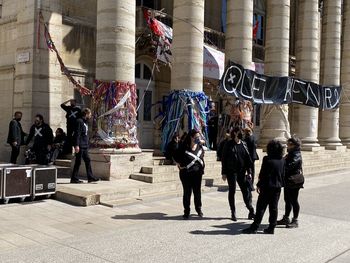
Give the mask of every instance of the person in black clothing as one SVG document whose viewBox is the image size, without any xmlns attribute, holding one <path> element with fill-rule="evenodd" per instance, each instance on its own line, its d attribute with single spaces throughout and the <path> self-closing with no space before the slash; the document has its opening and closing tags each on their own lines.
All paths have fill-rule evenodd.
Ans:
<svg viewBox="0 0 350 263">
<path fill-rule="evenodd" d="M 254 221 L 249 228 L 243 230 L 243 233 L 251 234 L 252 233 L 256 233 L 259 227 L 266 209 L 269 205 L 269 228 L 264 229 L 264 233 L 270 234 L 274 234 L 274 230 L 276 226 L 277 222 L 278 210 L 278 203 L 280 196 L 282 186 L 283 188 L 284 182 L 285 162 L 283 158 L 283 147 L 281 143 L 275 140 L 273 140 L 268 143 L 267 148 L 267 156 L 264 157 L 261 168 L 257 185 L 257 191 L 259 195 L 257 202 L 256 211 Z"/>
<path fill-rule="evenodd" d="M 69 149 L 69 153 L 71 153 L 72 147 L 73 132 L 74 132 L 77 119 L 81 117 L 81 110 L 80 108 L 76 106 L 76 101 L 75 99 L 71 99 L 64 102 L 60 105 L 63 110 L 66 111 L 66 119 L 67 131 L 67 139 L 66 143 L 67 145 L 67 149 Z M 70 106 L 67 105 L 68 102 L 70 102 Z"/>
<path fill-rule="evenodd" d="M 55 163 L 56 160 L 64 151 L 66 139 L 66 135 L 63 130 L 62 128 L 57 128 L 55 135 L 56 135 L 53 141 L 53 143 L 51 153 L 51 162 L 54 163 Z"/>
<path fill-rule="evenodd" d="M 203 217 L 202 209 L 201 194 L 201 189 L 202 177 L 204 173 L 205 164 L 204 161 L 204 150 L 202 146 L 202 141 L 199 132 L 195 130 L 191 130 L 187 136 L 184 142 L 180 147 L 176 155 L 175 160 L 179 168 L 180 179 L 182 183 L 183 189 L 183 199 L 184 213 L 183 218 L 188 219 L 190 215 L 190 203 L 192 191 L 194 195 L 194 199 L 195 209 L 199 217 Z"/>
<path fill-rule="evenodd" d="M 217 142 L 218 124 L 218 117 L 216 114 L 215 110 L 212 110 L 212 114 L 214 114 L 209 118 L 208 123 L 208 133 L 209 145 L 210 149 L 215 150 L 217 149 Z"/>
<path fill-rule="evenodd" d="M 42 115 L 38 113 L 35 117 L 34 123 L 31 127 L 30 132 L 26 141 L 27 146 L 34 137 L 34 142 L 32 148 L 31 146 L 31 151 L 34 152 L 35 156 L 36 163 L 39 164 L 43 165 L 47 165 L 49 161 L 49 154 L 53 140 L 53 132 L 49 125 L 45 123 Z"/>
<path fill-rule="evenodd" d="M 242 134 L 239 128 L 235 127 L 231 132 L 231 136 L 232 140 L 227 141 L 223 149 L 221 163 L 222 161 L 222 178 L 224 181 L 227 179 L 229 188 L 229 192 L 228 197 L 231 210 L 231 218 L 233 221 L 237 221 L 235 209 L 235 198 L 236 182 L 237 182 L 241 190 L 245 204 L 249 211 L 248 219 L 254 219 L 254 209 L 252 205 L 252 196 L 251 189 L 252 191 L 251 180 L 251 171 L 253 163 L 252 163 L 246 144 L 242 140 Z"/>
<path fill-rule="evenodd" d="M 294 228 L 298 227 L 298 217 L 300 209 L 298 198 L 300 188 L 303 188 L 303 182 L 293 182 L 290 178 L 294 175 L 303 173 L 302 168 L 301 143 L 300 139 L 294 136 L 287 140 L 287 154 L 285 158 L 285 184 L 284 191 L 285 209 L 285 213 L 282 219 L 277 222 L 278 225 L 286 225 L 287 228 Z M 293 217 L 291 222 L 289 216 L 293 208 Z"/>
<path fill-rule="evenodd" d="M 17 111 L 14 115 L 14 119 L 10 122 L 9 126 L 9 130 L 8 134 L 7 143 L 10 144 L 11 148 L 12 148 L 10 160 L 11 163 L 16 164 L 18 156 L 20 152 L 20 146 L 23 145 L 24 141 L 24 137 L 26 134 L 24 133 L 20 122 L 22 117 L 22 112 Z"/>
<path fill-rule="evenodd" d="M 174 161 L 173 159 L 175 155 L 177 150 L 178 150 L 180 139 L 178 133 L 175 133 L 172 138 L 172 139 L 168 144 L 166 148 L 166 150 L 165 154 L 166 160 L 169 160 L 172 165 Z"/>
<path fill-rule="evenodd" d="M 244 129 L 244 140 L 248 148 L 249 153 L 251 158 L 253 162 L 252 171 L 252 185 L 254 185 L 255 171 L 255 164 L 254 164 L 256 160 L 259 160 L 259 157 L 256 150 L 257 148 L 257 143 L 252 131 L 249 127 L 248 127 Z"/>
<path fill-rule="evenodd" d="M 226 144 L 227 141 L 231 140 L 231 137 L 230 132 L 228 129 L 225 134 L 225 139 L 220 142 L 218 147 L 217 148 L 217 161 L 221 161 L 223 149 L 225 144 Z"/>
<path fill-rule="evenodd" d="M 87 178 L 89 183 L 99 181 L 99 179 L 93 176 L 91 165 L 91 162 L 88 151 L 89 146 L 88 123 L 89 120 L 92 116 L 90 108 L 85 108 L 82 112 L 82 117 L 77 120 L 76 128 L 74 132 L 73 143 L 74 148 L 75 152 L 75 162 L 71 178 L 71 183 L 82 183 L 84 182 L 78 179 L 78 174 L 81 163 L 81 159 L 83 159 L 85 163 Z"/>
</svg>

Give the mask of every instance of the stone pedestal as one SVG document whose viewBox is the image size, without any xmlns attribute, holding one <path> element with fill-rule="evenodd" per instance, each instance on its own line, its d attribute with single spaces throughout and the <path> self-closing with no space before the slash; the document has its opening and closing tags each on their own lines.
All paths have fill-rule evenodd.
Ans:
<svg viewBox="0 0 350 263">
<path fill-rule="evenodd" d="M 96 177 L 106 180 L 127 179 L 133 173 L 139 173 L 142 166 L 148 165 L 152 165 L 152 160 L 153 152 L 143 152 L 139 149 L 128 148 L 126 149 L 114 149 L 114 153 L 111 153 L 110 149 L 106 150 L 98 149 L 91 149 L 89 152 L 91 160 L 91 164 L 93 173 Z M 79 175 L 86 177 L 86 171 L 83 160 L 79 171 Z M 73 169 L 75 162 L 73 158 L 71 168 Z"/>
</svg>

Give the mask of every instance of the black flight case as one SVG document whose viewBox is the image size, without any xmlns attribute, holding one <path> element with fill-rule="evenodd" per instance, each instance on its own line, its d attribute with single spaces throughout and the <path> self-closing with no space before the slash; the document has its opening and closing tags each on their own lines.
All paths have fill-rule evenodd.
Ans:
<svg viewBox="0 0 350 263">
<path fill-rule="evenodd" d="M 48 199 L 53 193 L 54 195 L 56 191 L 57 177 L 57 168 L 54 166 L 49 166 L 40 165 L 36 166 L 32 166 L 33 181 L 33 185 L 32 198 L 33 199 L 37 196 L 41 196 L 46 195 Z"/>
<path fill-rule="evenodd" d="M 10 199 L 15 198 L 20 198 L 24 202 L 25 198 L 31 196 L 32 192 L 32 168 L 29 166 L 25 166 L 7 165 L 5 164 L 0 167 L 2 182 L 1 188 L 2 190 L 1 197 L 6 205 Z"/>
</svg>

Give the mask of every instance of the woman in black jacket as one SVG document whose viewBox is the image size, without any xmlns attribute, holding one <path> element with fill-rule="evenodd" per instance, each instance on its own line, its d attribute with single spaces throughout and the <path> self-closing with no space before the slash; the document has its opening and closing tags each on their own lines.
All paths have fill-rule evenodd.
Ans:
<svg viewBox="0 0 350 263">
<path fill-rule="evenodd" d="M 294 228 L 298 227 L 298 217 L 300 209 L 298 198 L 300 188 L 303 188 L 303 181 L 298 180 L 298 181 L 293 180 L 294 175 L 300 175 L 303 179 L 302 172 L 302 159 L 300 147 L 301 143 L 300 139 L 296 137 L 293 137 L 287 140 L 287 154 L 285 158 L 285 186 L 284 191 L 285 209 L 285 213 L 282 219 L 277 222 L 278 225 L 285 225 L 289 228 Z M 293 217 L 291 222 L 289 216 L 293 208 Z"/>
<path fill-rule="evenodd" d="M 251 192 L 252 188 L 251 181 L 251 172 L 253 163 L 250 157 L 247 146 L 242 140 L 242 135 L 241 130 L 236 126 L 231 133 L 231 140 L 227 141 L 224 146 L 221 158 L 222 166 L 222 178 L 224 181 L 227 179 L 229 188 L 229 192 L 228 196 L 231 213 L 231 218 L 233 221 L 237 221 L 236 217 L 235 208 L 235 200 L 236 182 L 237 182 L 241 190 L 245 204 L 248 210 L 249 210 L 248 219 L 254 219 L 254 209 L 252 205 L 252 196 Z"/>
<path fill-rule="evenodd" d="M 264 214 L 268 205 L 269 207 L 269 228 L 264 229 L 264 233 L 270 234 L 274 234 L 274 230 L 277 223 L 278 209 L 278 203 L 283 183 L 285 168 L 285 162 L 283 158 L 283 147 L 281 143 L 275 140 L 273 140 L 268 143 L 267 148 L 267 156 L 264 157 L 263 160 L 259 176 L 259 180 L 257 184 L 257 191 L 259 194 L 254 221 L 249 228 L 243 230 L 243 232 L 248 234 L 252 233 L 256 233 L 262 220 Z"/>
<path fill-rule="evenodd" d="M 200 134 L 198 131 L 194 129 L 190 131 L 185 140 L 180 146 L 175 158 L 174 158 L 179 168 L 179 173 L 183 188 L 183 199 L 184 213 L 183 218 L 188 219 L 190 215 L 190 202 L 192 191 L 194 195 L 194 199 L 195 209 L 199 217 L 203 217 L 202 209 L 201 194 L 201 184 L 205 166 L 204 159 L 204 150 L 202 146 L 202 142 Z"/>
</svg>

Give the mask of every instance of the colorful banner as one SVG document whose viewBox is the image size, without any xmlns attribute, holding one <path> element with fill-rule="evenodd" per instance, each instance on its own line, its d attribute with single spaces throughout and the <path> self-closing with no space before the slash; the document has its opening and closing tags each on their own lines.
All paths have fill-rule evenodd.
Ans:
<svg viewBox="0 0 350 263">
<path fill-rule="evenodd" d="M 230 61 L 221 80 L 221 87 L 225 92 L 238 98 L 251 101 L 257 104 L 285 104 L 296 103 L 319 108 L 325 110 L 338 108 L 340 101 L 342 88 L 339 86 L 322 86 L 315 83 L 291 77 L 273 77 L 257 73 L 254 71 L 246 69 L 242 66 Z"/>
</svg>

